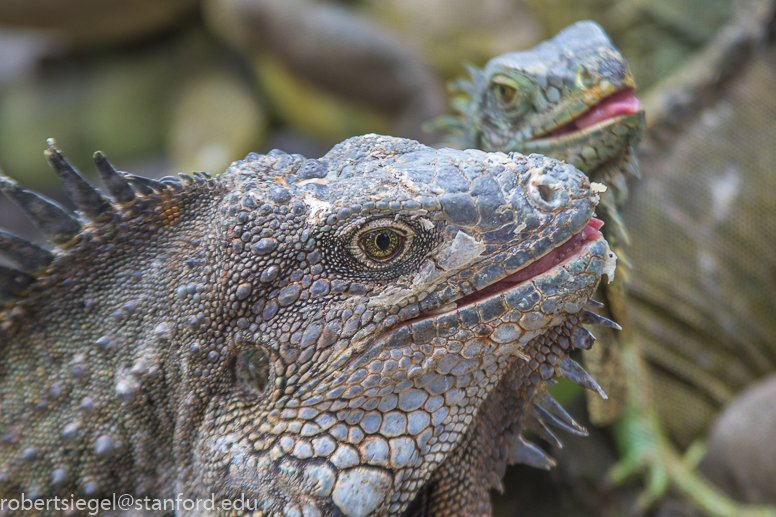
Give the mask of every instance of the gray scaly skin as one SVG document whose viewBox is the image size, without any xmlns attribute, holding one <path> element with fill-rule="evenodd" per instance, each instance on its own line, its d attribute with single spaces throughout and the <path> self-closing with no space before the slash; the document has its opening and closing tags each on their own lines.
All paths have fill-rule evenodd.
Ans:
<svg viewBox="0 0 776 517">
<path fill-rule="evenodd" d="M 105 499 L 113 493 L 141 496 L 259 500 L 258 515 L 489 515 L 487 492 L 507 463 L 519 461 L 542 466 L 550 462 L 539 449 L 519 437 L 524 424 L 548 435 L 547 422 L 574 430 L 576 425 L 543 389 L 557 374 L 596 390 L 597 385 L 567 354 L 574 347 L 588 348 L 593 339 L 580 323 L 597 317 L 583 309 L 604 274 L 613 275 L 614 256 L 590 219 L 598 199 L 587 178 L 573 167 L 545 157 L 430 148 L 408 140 L 370 135 L 344 141 L 318 161 L 276 151 L 235 162 L 218 180 L 202 173 L 155 181 L 115 171 L 100 152 L 94 157 L 112 200 L 90 187 L 50 142 L 47 157 L 79 210 L 77 217 L 0 175 L 0 189 L 24 209 L 58 248 L 50 252 L 0 232 L 1 249 L 20 269 L 1 268 L 0 296 L 7 302 L 0 318 L 0 498 L 64 495 Z M 187 512 L 179 507 L 177 515 L 239 515 L 225 510 Z"/>
<path fill-rule="evenodd" d="M 554 138 L 546 138 L 547 120 L 556 120 L 561 115 L 560 123 L 568 123 L 570 113 L 580 114 L 579 98 L 590 98 L 589 106 L 620 88 L 634 89 L 632 77 L 625 61 L 600 27 L 591 22 L 578 22 L 532 50 L 506 54 L 491 60 L 483 70 L 472 70 L 472 82 L 460 84 L 471 98 L 453 104 L 459 115 L 452 123 L 461 147 L 478 147 L 489 150 L 528 152 L 538 149 L 535 139 L 538 132 L 543 153 L 553 157 L 570 160 L 596 181 L 604 183 L 610 190 L 602 196 L 603 218 L 615 224 L 604 226 L 603 233 L 612 243 L 625 244 L 625 227 L 619 211 L 627 200 L 627 177 L 638 170 L 634 149 L 644 132 L 644 113 L 617 118 Z M 656 403 L 671 403 L 652 399 L 650 371 L 642 352 L 634 343 L 634 330 L 626 310 L 631 305 L 620 276 L 612 284 L 601 286 L 601 296 L 607 300 L 607 312 L 624 327 L 624 333 L 602 333 L 595 351 L 606 353 L 610 358 L 598 368 L 589 361 L 597 355 L 586 354 L 586 363 L 609 393 L 622 402 L 605 408 L 590 400 L 591 420 L 601 424 L 611 423 L 619 417 L 616 436 L 622 451 L 622 461 L 612 472 L 612 478 L 620 482 L 636 472 L 644 472 L 648 487 L 637 504 L 646 507 L 658 500 L 669 486 L 680 493 L 709 515 L 729 516 L 752 515 L 773 515 L 773 510 L 736 503 L 723 495 L 694 471 L 695 452 L 691 453 L 692 459 L 683 460 L 666 436 L 659 419 Z M 718 74 L 709 72 L 672 85 L 662 97 L 680 103 L 690 98 L 686 93 L 692 88 L 701 89 L 706 79 L 716 82 Z M 515 98 L 530 97 L 538 100 L 520 116 L 505 108 L 501 98 L 504 84 L 529 91 L 515 94 Z M 724 34 L 718 47 L 742 45 L 743 39 Z M 578 155 L 577 149 L 586 144 L 595 149 L 604 148 L 605 152 L 587 153 L 591 160 Z M 698 65 L 689 68 L 688 75 L 704 67 Z M 603 144 L 608 141 L 620 146 L 619 150 Z M 593 77 L 587 84 L 579 79 L 583 76 Z M 666 243 L 662 239 L 653 245 L 658 248 Z M 661 113 L 662 118 L 670 118 L 671 113 Z M 557 99 L 554 104 L 547 101 L 551 96 Z M 551 85 L 559 92 L 552 92 Z"/>
</svg>

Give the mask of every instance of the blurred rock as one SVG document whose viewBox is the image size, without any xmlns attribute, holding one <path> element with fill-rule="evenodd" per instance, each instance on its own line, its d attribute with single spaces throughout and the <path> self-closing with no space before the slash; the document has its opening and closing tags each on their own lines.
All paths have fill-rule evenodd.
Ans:
<svg viewBox="0 0 776 517">
<path fill-rule="evenodd" d="M 216 62 L 201 64 L 191 78 L 181 85 L 174 105 L 171 125 L 168 135 L 169 149 L 174 170 L 189 172 L 196 170 L 219 174 L 225 170 L 231 162 L 244 156 L 249 152 L 257 150 L 266 135 L 268 120 L 256 94 L 242 77 L 238 77 L 235 71 Z"/>
<path fill-rule="evenodd" d="M 232 160 L 243 155 L 260 144 L 267 124 L 258 100 L 226 50 L 202 30 L 192 29 L 162 44 L 105 53 L 93 53 L 50 62 L 32 74 L 6 85 L 0 92 L 0 161 L 7 172 L 33 188 L 43 188 L 54 179 L 41 156 L 46 138 L 53 137 L 75 165 L 88 175 L 93 174 L 92 153 L 100 148 L 116 163 L 136 162 L 173 151 L 173 165 L 219 172 Z M 211 159 L 220 152 L 222 160 Z M 210 155 L 209 162 L 200 160 Z"/>
<path fill-rule="evenodd" d="M 275 76 L 275 81 L 310 96 L 312 87 L 329 92 L 354 105 L 353 113 L 359 113 L 358 106 L 367 106 L 381 113 L 390 123 L 390 132 L 395 135 L 429 140 L 428 136 L 420 131 L 420 124 L 441 114 L 445 110 L 441 86 L 431 69 L 411 47 L 399 37 L 379 25 L 332 2 L 303 0 L 207 0 L 204 5 L 205 19 L 217 34 L 247 54 L 256 56 L 260 68 L 269 68 L 260 72 L 262 79 Z M 280 104 L 277 113 L 279 117 L 296 123 L 314 116 L 301 109 L 299 114 L 285 112 L 294 105 Z M 332 123 L 326 119 L 333 114 L 326 110 L 310 130 L 315 131 Z M 299 78 L 296 87 L 288 78 L 294 76 Z M 267 89 L 277 92 L 269 83 Z M 362 126 L 369 127 L 369 119 Z M 286 75 L 280 81 L 278 75 Z M 305 102 L 300 97 L 296 102 Z"/>
<path fill-rule="evenodd" d="M 18 79 L 31 72 L 38 64 L 41 58 L 57 55 L 62 42 L 44 32 L 39 31 L 27 30 L 0 28 L 0 85 Z"/>
<path fill-rule="evenodd" d="M 170 91 L 176 84 L 174 63 L 169 52 L 151 51 L 103 58 L 89 58 L 55 63 L 43 68 L 37 73 L 6 86 L 0 99 L 0 152 L 3 167 L 16 178 L 23 179 L 28 186 L 38 188 L 54 179 L 42 158 L 46 138 L 53 137 L 77 166 L 87 171 L 93 170 L 90 159 L 94 150 L 103 149 L 112 160 L 130 159 L 160 152 L 163 146 Z"/>
<path fill-rule="evenodd" d="M 544 31 L 525 3 L 513 0 L 484 0 L 476 2 L 469 0 L 363 0 L 360 11 L 381 24 L 389 26 L 400 33 L 413 47 L 422 50 L 425 57 L 443 77 L 450 79 L 463 74 L 463 64 L 482 65 L 493 57 L 506 52 L 530 48 L 542 40 Z"/>
<path fill-rule="evenodd" d="M 708 446 L 708 453 L 701 466 L 702 471 L 715 483 L 734 497 L 746 502 L 776 504 L 776 375 L 772 375 L 764 380 L 750 387 L 736 398 L 718 417 L 711 431 Z"/>
<path fill-rule="evenodd" d="M 326 142 L 328 147 L 335 143 L 352 136 L 367 133 L 392 134 L 392 122 L 389 116 L 374 109 L 362 102 L 354 102 L 325 90 L 308 80 L 295 74 L 272 54 L 267 53 L 254 60 L 258 79 L 266 96 L 276 115 L 285 125 L 296 128 L 316 139 Z"/>
<path fill-rule="evenodd" d="M 178 23 L 181 19 L 196 12 L 199 0 L 3 0 L 0 4 L 0 24 L 51 30 L 55 36 L 65 38 L 73 48 L 84 48 L 117 44 L 161 33 Z"/>
</svg>

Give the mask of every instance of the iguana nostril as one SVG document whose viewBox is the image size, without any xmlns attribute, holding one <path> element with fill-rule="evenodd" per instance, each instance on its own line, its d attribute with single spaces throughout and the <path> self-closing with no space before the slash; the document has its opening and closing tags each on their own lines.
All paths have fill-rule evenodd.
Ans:
<svg viewBox="0 0 776 517">
<path fill-rule="evenodd" d="M 543 210 L 548 210 L 553 211 L 561 208 L 567 205 L 570 199 L 565 181 L 551 174 L 543 174 L 533 177 L 530 183 L 529 192 L 531 199 Z"/>
<path fill-rule="evenodd" d="M 554 197 L 554 189 L 545 184 L 541 184 L 537 186 L 540 197 L 547 203 L 551 203 Z"/>
</svg>

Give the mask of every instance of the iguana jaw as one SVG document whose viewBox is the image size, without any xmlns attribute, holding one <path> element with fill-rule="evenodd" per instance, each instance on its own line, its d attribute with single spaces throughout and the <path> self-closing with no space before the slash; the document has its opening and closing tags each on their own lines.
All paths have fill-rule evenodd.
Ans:
<svg viewBox="0 0 776 517">
<path fill-rule="evenodd" d="M 602 221 L 592 217 L 584 228 L 566 241 L 553 249 L 543 256 L 527 264 L 517 271 L 499 279 L 491 284 L 483 288 L 450 302 L 439 308 L 423 313 L 416 317 L 400 323 L 389 332 L 394 332 L 400 328 L 428 319 L 440 317 L 503 295 L 515 294 L 531 282 L 540 282 L 544 279 L 549 279 L 556 275 L 564 268 L 568 268 L 570 262 L 574 259 L 588 261 L 593 257 L 600 255 L 600 250 L 593 250 L 593 246 L 598 246 L 606 242 L 599 230 L 603 225 Z M 572 293 L 572 297 L 582 295 L 582 293 Z M 602 259 L 611 257 L 598 257 Z"/>
<path fill-rule="evenodd" d="M 599 164 L 612 157 L 612 154 L 628 148 L 638 142 L 643 132 L 644 122 L 644 111 L 640 109 L 640 102 L 633 94 L 632 88 L 620 90 L 606 97 L 596 104 L 572 116 L 571 120 L 560 126 L 544 128 L 530 140 L 523 141 L 516 145 L 524 153 L 541 153 L 567 160 L 585 172 L 592 170 Z M 577 160 L 573 155 L 580 155 Z"/>
<path fill-rule="evenodd" d="M 598 240 L 604 240 L 599 230 L 604 223 L 600 220 L 592 217 L 589 222 L 583 229 L 568 240 L 542 257 L 528 264 L 519 270 L 482 289 L 469 294 L 455 301 L 458 309 L 492 297 L 518 287 L 546 273 L 552 274 L 552 270 L 562 267 L 568 261 L 587 252 L 586 247 Z"/>
<path fill-rule="evenodd" d="M 641 103 L 631 88 L 625 88 L 607 96 L 589 108 L 575 115 L 571 121 L 553 130 L 534 136 L 533 141 L 542 138 L 557 138 L 576 133 L 587 131 L 602 130 L 619 120 L 638 114 L 641 110 Z"/>
</svg>

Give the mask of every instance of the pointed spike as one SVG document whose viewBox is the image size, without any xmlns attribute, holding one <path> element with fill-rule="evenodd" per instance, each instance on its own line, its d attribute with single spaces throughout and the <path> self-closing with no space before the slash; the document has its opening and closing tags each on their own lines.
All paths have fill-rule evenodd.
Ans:
<svg viewBox="0 0 776 517">
<path fill-rule="evenodd" d="M 557 448 L 562 449 L 563 445 L 559 438 L 547 427 L 540 417 L 534 415 L 533 406 L 532 406 L 530 411 L 531 411 L 525 422 L 527 428 L 538 436 Z"/>
<path fill-rule="evenodd" d="M 193 178 L 196 184 L 203 185 L 205 184 L 205 179 L 202 174 L 198 171 L 193 171 L 192 174 Z"/>
<path fill-rule="evenodd" d="M 148 196 L 161 193 L 166 188 L 164 184 L 158 181 L 143 177 L 130 174 L 126 174 L 125 177 L 135 190 L 141 194 Z"/>
<path fill-rule="evenodd" d="M 503 483 L 501 477 L 498 473 L 494 471 L 490 471 L 487 476 L 488 476 L 488 484 L 490 488 L 496 491 L 500 494 L 504 494 L 504 488 Z"/>
<path fill-rule="evenodd" d="M 519 463 L 523 463 L 536 468 L 548 470 L 556 465 L 555 460 L 547 455 L 543 450 L 534 444 L 525 440 L 518 434 L 509 446 L 509 453 L 508 460 L 510 464 Z"/>
<path fill-rule="evenodd" d="M 461 92 L 470 96 L 474 95 L 475 87 L 472 81 L 468 79 L 464 78 L 459 78 L 454 80 L 450 84 L 450 89 L 454 92 Z"/>
<path fill-rule="evenodd" d="M 455 127 L 456 126 L 460 126 L 464 131 L 466 128 L 466 121 L 468 120 L 470 108 L 472 105 L 472 101 L 468 98 L 459 98 L 461 97 L 451 99 L 450 103 L 451 110 L 458 115 L 456 116 L 447 115 L 449 121 L 448 125 Z M 463 116 L 464 120 L 460 120 L 459 116 Z"/>
<path fill-rule="evenodd" d="M 94 161 L 102 179 L 110 193 L 117 202 L 123 204 L 127 204 L 134 201 L 136 196 L 134 191 L 124 177 L 124 175 L 116 170 L 101 151 L 96 151 L 93 156 Z"/>
<path fill-rule="evenodd" d="M 160 182 L 164 184 L 166 188 L 174 192 L 178 192 L 183 190 L 183 185 L 179 178 L 171 176 L 167 176 L 160 178 Z"/>
<path fill-rule="evenodd" d="M 571 336 L 572 347 L 588 350 L 591 348 L 595 341 L 595 336 L 582 326 L 575 328 Z"/>
<path fill-rule="evenodd" d="M 535 400 L 537 402 L 544 408 L 553 414 L 561 420 L 579 432 L 587 434 L 587 430 L 573 419 L 569 413 L 546 391 L 542 391 L 536 395 Z"/>
<path fill-rule="evenodd" d="M 194 182 L 193 177 L 185 173 L 180 172 L 179 174 L 178 172 L 178 176 L 183 183 L 187 185 L 192 185 Z"/>
<path fill-rule="evenodd" d="M 105 198 L 87 181 L 81 175 L 65 158 L 60 151 L 55 147 L 53 138 L 48 140 L 49 147 L 44 153 L 50 165 L 59 177 L 66 192 L 78 210 L 91 219 L 96 219 L 113 212 L 113 205 Z"/>
<path fill-rule="evenodd" d="M 546 424 L 550 424 L 572 434 L 580 436 L 588 436 L 588 432 L 585 428 L 578 426 L 580 428 L 573 427 L 569 425 L 544 408 L 536 404 L 531 406 L 530 412 L 533 416 Z"/>
<path fill-rule="evenodd" d="M 581 314 L 580 320 L 584 323 L 612 328 L 618 330 L 622 330 L 621 326 L 615 322 L 597 314 L 591 311 L 583 310 Z"/>
<path fill-rule="evenodd" d="M 469 74 L 473 81 L 474 82 L 483 75 L 483 71 L 479 68 L 473 65 L 469 64 L 465 64 L 464 67 Z"/>
<path fill-rule="evenodd" d="M 627 153 L 625 162 L 626 166 L 626 170 L 634 177 L 639 180 L 642 178 L 641 172 L 639 164 L 636 153 L 633 147 L 631 145 Z"/>
<path fill-rule="evenodd" d="M 4 230 L 0 229 L 0 253 L 13 262 L 24 272 L 33 274 L 47 267 L 55 256 L 49 251 L 37 245 Z"/>
<path fill-rule="evenodd" d="M 589 299 L 585 304 L 586 307 L 591 308 L 602 308 L 606 305 L 604 303 L 591 299 Z"/>
<path fill-rule="evenodd" d="M 58 204 L 34 192 L 23 189 L 13 180 L 0 173 L 0 190 L 24 211 L 38 229 L 56 244 L 65 244 L 78 234 L 81 229 L 81 224 L 71 214 Z"/>
<path fill-rule="evenodd" d="M 593 378 L 577 363 L 568 357 L 564 357 L 561 362 L 559 372 L 560 376 L 569 380 L 585 388 L 598 393 L 604 400 L 608 400 L 608 397 L 603 390 Z"/>
<path fill-rule="evenodd" d="M 21 271 L 14 269 L 0 266 L 0 301 L 4 302 L 15 298 L 22 294 L 26 288 L 34 282 L 35 278 Z"/>
</svg>

